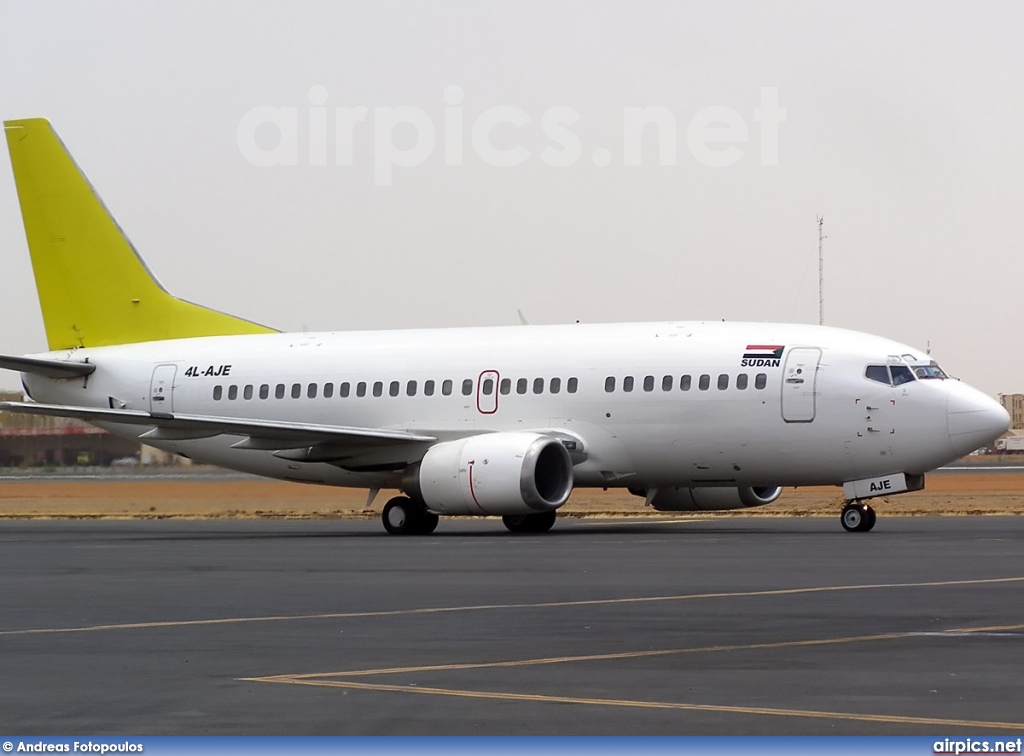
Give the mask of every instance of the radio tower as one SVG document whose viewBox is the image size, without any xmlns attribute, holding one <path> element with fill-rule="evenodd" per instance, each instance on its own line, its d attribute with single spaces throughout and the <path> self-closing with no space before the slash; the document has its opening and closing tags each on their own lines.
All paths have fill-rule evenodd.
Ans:
<svg viewBox="0 0 1024 756">
<path fill-rule="evenodd" d="M 823 234 L 823 215 L 817 215 L 818 235 L 818 282 L 819 304 L 819 325 L 823 325 L 824 319 L 823 269 L 823 240 L 828 237 Z"/>
</svg>

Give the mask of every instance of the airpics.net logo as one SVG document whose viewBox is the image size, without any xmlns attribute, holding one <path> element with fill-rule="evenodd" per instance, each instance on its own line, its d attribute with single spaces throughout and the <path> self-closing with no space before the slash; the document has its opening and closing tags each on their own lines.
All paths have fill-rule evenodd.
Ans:
<svg viewBox="0 0 1024 756">
<path fill-rule="evenodd" d="M 237 145 L 243 157 L 255 166 L 351 167 L 372 152 L 374 185 L 391 186 L 397 169 L 410 169 L 424 164 L 440 150 L 446 168 L 473 163 L 498 168 L 511 168 L 535 161 L 553 168 L 571 167 L 587 157 L 599 169 L 614 164 L 630 167 L 646 165 L 673 166 L 679 164 L 679 145 L 684 142 L 691 156 L 700 166 L 729 167 L 745 160 L 758 160 L 761 166 L 779 165 L 779 127 L 786 119 L 786 110 L 779 105 L 778 87 L 760 87 L 760 100 L 745 115 L 732 107 L 706 106 L 682 121 L 664 106 L 622 107 L 620 152 L 601 146 L 586 146 L 577 131 L 583 124 L 583 114 L 568 106 L 549 107 L 537 118 L 517 106 L 503 105 L 472 111 L 464 106 L 465 94 L 460 85 L 447 86 L 434 114 L 416 106 L 370 108 L 364 105 L 328 107 L 329 93 L 321 84 L 309 88 L 307 107 L 256 106 L 241 116 L 237 129 Z M 545 146 L 532 152 L 524 143 L 537 143 L 537 128 Z"/>
</svg>

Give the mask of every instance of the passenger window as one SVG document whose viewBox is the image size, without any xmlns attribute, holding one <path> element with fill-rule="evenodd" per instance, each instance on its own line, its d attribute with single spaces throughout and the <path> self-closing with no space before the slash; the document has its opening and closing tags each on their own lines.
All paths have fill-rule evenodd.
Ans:
<svg viewBox="0 0 1024 756">
<path fill-rule="evenodd" d="M 528 381 L 524 378 L 520 378 L 517 382 L 517 388 L 516 386 L 517 394 L 521 395 L 526 394 L 528 386 Z"/>
<path fill-rule="evenodd" d="M 374 397 L 381 397 L 383 394 L 383 381 L 374 381 L 372 388 L 372 393 Z"/>
<path fill-rule="evenodd" d="M 544 378 L 535 378 L 533 384 L 533 394 L 539 394 L 543 393 L 544 385 Z"/>
<path fill-rule="evenodd" d="M 683 375 L 680 380 L 680 390 L 685 391 L 689 391 L 691 387 L 691 375 Z"/>
<path fill-rule="evenodd" d="M 577 392 L 578 386 L 578 379 L 575 377 L 571 377 L 567 383 L 567 393 L 573 394 Z"/>
<path fill-rule="evenodd" d="M 349 397 L 350 393 L 350 382 L 343 382 L 339 384 L 339 395 L 341 398 L 345 398 Z"/>
<path fill-rule="evenodd" d="M 729 378 L 728 374 L 719 374 L 717 382 L 717 388 L 720 390 L 727 390 L 729 386 Z"/>
<path fill-rule="evenodd" d="M 415 396 L 417 392 L 417 381 L 413 380 L 409 380 L 407 383 L 406 392 L 408 396 Z"/>
<path fill-rule="evenodd" d="M 301 384 L 296 383 L 292 385 L 291 392 L 291 398 L 296 399 L 301 398 L 302 390 Z"/>
<path fill-rule="evenodd" d="M 628 376 L 623 379 L 623 392 L 632 392 L 634 384 L 634 379 L 632 376 Z"/>
<path fill-rule="evenodd" d="M 643 383 L 643 389 L 645 392 L 649 392 L 653 391 L 654 387 L 654 376 L 649 375 L 645 377 Z"/>
<path fill-rule="evenodd" d="M 511 390 L 511 380 L 507 378 L 503 378 L 500 383 L 500 392 L 502 395 L 506 395 L 510 394 Z"/>
<path fill-rule="evenodd" d="M 767 374 L 761 373 L 756 375 L 755 380 L 755 389 L 765 389 L 767 382 Z"/>
<path fill-rule="evenodd" d="M 261 384 L 259 391 L 259 397 L 262 401 L 268 399 L 269 395 L 269 384 Z"/>
<path fill-rule="evenodd" d="M 285 394 L 286 388 L 284 384 L 277 384 L 275 390 L 275 399 L 281 399 L 285 398 Z"/>
<path fill-rule="evenodd" d="M 451 379 L 445 379 L 442 384 L 442 393 L 444 396 L 448 396 L 452 394 L 453 388 L 453 383 Z"/>
<path fill-rule="evenodd" d="M 462 386 L 462 394 L 466 396 L 470 396 L 473 392 L 473 384 L 474 382 L 470 379 L 464 379 Z"/>
<path fill-rule="evenodd" d="M 213 399 L 217 401 L 221 401 L 223 394 L 223 387 L 219 385 L 213 387 Z"/>
<path fill-rule="evenodd" d="M 246 400 L 251 400 L 253 397 L 254 389 L 253 385 L 246 385 L 243 390 L 243 398 Z"/>
<path fill-rule="evenodd" d="M 700 390 L 704 391 L 709 389 L 710 383 L 710 377 L 707 373 L 700 376 L 698 386 Z"/>
<path fill-rule="evenodd" d="M 492 378 L 488 378 L 483 381 L 482 387 L 482 391 L 483 395 L 488 396 L 492 395 L 494 390 L 494 382 Z"/>
<path fill-rule="evenodd" d="M 318 392 L 318 386 L 314 383 L 309 383 L 307 389 L 307 397 L 310 399 L 316 399 Z"/>
<path fill-rule="evenodd" d="M 424 384 L 424 394 L 427 396 L 431 396 L 434 394 L 435 384 L 434 380 L 427 380 Z"/>
<path fill-rule="evenodd" d="M 323 388 L 323 392 L 322 394 L 325 399 L 329 399 L 333 397 L 334 391 L 334 385 L 331 383 L 326 383 Z"/>
<path fill-rule="evenodd" d="M 389 387 L 389 395 L 392 397 L 397 397 L 400 392 L 400 381 L 391 381 Z"/>
<path fill-rule="evenodd" d="M 366 382 L 361 381 L 356 384 L 356 396 L 361 398 L 366 396 L 367 388 Z"/>
<path fill-rule="evenodd" d="M 611 376 L 606 377 L 605 386 L 605 392 L 611 393 L 615 391 L 615 387 L 616 381 L 615 377 Z"/>
<path fill-rule="evenodd" d="M 673 384 L 673 376 L 669 375 L 665 375 L 662 379 L 662 390 L 667 392 L 672 390 Z"/>
<path fill-rule="evenodd" d="M 891 365 L 890 370 L 894 387 L 915 380 L 913 373 L 909 367 L 905 365 Z"/>
<path fill-rule="evenodd" d="M 561 379 L 556 377 L 550 380 L 549 389 L 551 394 L 558 394 L 561 389 Z"/>
<path fill-rule="evenodd" d="M 228 390 L 228 400 L 236 400 L 238 395 L 238 389 L 237 385 L 231 385 Z"/>
<path fill-rule="evenodd" d="M 888 369 L 885 365 L 870 365 L 866 367 L 865 376 L 866 378 L 873 381 L 885 384 L 890 384 L 890 379 Z"/>
<path fill-rule="evenodd" d="M 739 390 L 743 390 L 747 389 L 748 385 L 748 374 L 738 374 L 736 381 L 736 388 Z"/>
</svg>

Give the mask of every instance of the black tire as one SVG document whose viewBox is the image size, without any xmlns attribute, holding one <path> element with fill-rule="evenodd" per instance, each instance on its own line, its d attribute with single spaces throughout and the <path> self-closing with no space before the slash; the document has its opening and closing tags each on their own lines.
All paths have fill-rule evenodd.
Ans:
<svg viewBox="0 0 1024 756">
<path fill-rule="evenodd" d="M 542 513 L 517 515 L 505 515 L 502 519 L 505 526 L 511 533 L 539 533 L 549 531 L 554 524 L 557 516 L 555 511 Z"/>
<path fill-rule="evenodd" d="M 852 502 L 843 507 L 840 518 L 843 528 L 848 532 L 864 532 L 870 529 L 874 523 L 872 516 L 874 511 L 869 507 L 858 502 Z"/>
<path fill-rule="evenodd" d="M 438 515 L 428 511 L 425 508 L 420 510 L 418 517 L 419 521 L 416 533 L 420 535 L 428 535 L 434 532 L 438 524 L 439 520 Z"/>
<path fill-rule="evenodd" d="M 416 532 L 416 513 L 412 501 L 404 497 L 396 497 L 387 502 L 382 512 L 382 520 L 385 530 L 391 535 L 406 535 Z"/>
<path fill-rule="evenodd" d="M 382 520 L 385 530 L 392 535 L 428 535 L 436 529 L 439 519 L 437 515 L 426 510 L 423 505 L 407 497 L 395 497 L 386 504 L 382 513 Z"/>
<path fill-rule="evenodd" d="M 877 517 L 875 512 L 871 506 L 867 506 L 867 516 L 866 526 L 862 529 L 866 532 L 872 530 L 876 522 Z"/>
</svg>

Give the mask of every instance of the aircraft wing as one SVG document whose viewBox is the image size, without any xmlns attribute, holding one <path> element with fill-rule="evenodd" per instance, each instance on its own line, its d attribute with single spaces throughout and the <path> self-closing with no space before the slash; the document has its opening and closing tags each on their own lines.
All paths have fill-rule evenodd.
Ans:
<svg viewBox="0 0 1024 756">
<path fill-rule="evenodd" d="M 392 448 L 436 442 L 437 437 L 396 430 L 366 428 L 209 416 L 152 412 L 137 410 L 95 408 L 22 402 L 0 402 L 0 409 L 19 413 L 74 418 L 89 422 L 150 426 L 151 430 L 142 434 L 141 440 L 179 440 L 205 438 L 221 435 L 235 435 L 245 437 L 233 447 L 274 451 L 312 447 L 329 447 L 342 457 L 388 447 Z"/>
</svg>

